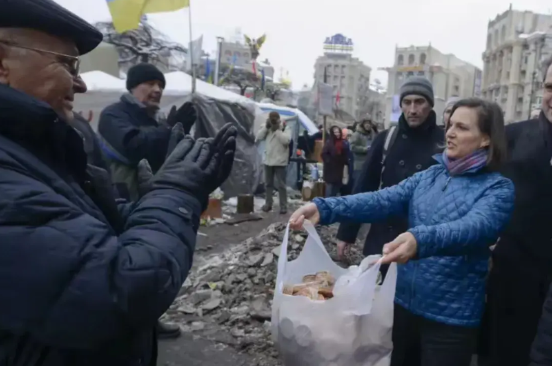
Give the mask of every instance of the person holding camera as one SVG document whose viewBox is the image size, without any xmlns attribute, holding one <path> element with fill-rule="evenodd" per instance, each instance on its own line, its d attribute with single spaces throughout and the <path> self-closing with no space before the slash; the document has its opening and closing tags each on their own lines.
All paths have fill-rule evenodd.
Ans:
<svg viewBox="0 0 552 366">
<path fill-rule="evenodd" d="M 291 142 L 291 135 L 286 129 L 285 124 L 282 124 L 279 113 L 274 111 L 270 113 L 265 125 L 259 131 L 256 137 L 256 142 L 266 141 L 264 160 L 263 158 L 265 174 L 266 202 L 262 209 L 265 212 L 271 212 L 273 205 L 273 191 L 275 187 L 278 190 L 280 203 L 280 214 L 287 214 L 287 193 L 286 186 L 287 166 L 289 162 L 289 146 Z"/>
</svg>

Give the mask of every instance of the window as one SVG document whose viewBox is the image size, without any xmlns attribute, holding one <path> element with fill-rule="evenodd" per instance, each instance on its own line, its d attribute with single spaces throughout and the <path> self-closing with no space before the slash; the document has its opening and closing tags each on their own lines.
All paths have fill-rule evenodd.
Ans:
<svg viewBox="0 0 552 366">
<path fill-rule="evenodd" d="M 234 54 L 236 57 L 240 57 L 241 55 L 241 53 L 237 51 L 235 51 Z"/>
<path fill-rule="evenodd" d="M 346 73 L 346 67 L 347 66 L 343 65 L 341 67 L 341 73 L 344 74 Z"/>
<path fill-rule="evenodd" d="M 420 56 L 420 64 L 423 65 L 426 63 L 426 54 L 424 53 L 423 52 Z"/>
<path fill-rule="evenodd" d="M 403 66 L 404 64 L 404 57 L 403 55 L 399 55 L 398 58 L 397 63 L 399 66 Z"/>
<path fill-rule="evenodd" d="M 419 71 L 418 70 L 417 75 L 420 76 L 424 77 L 425 76 L 425 72 L 423 71 Z"/>
<path fill-rule="evenodd" d="M 528 58 L 527 54 L 524 58 L 524 64 L 527 64 L 528 62 Z"/>
<path fill-rule="evenodd" d="M 410 54 L 408 58 L 408 64 L 410 65 L 414 65 L 415 61 L 415 56 L 412 54 Z"/>
<path fill-rule="evenodd" d="M 411 77 L 415 75 L 414 74 L 413 72 L 408 72 L 407 75 L 407 77 Z"/>
<path fill-rule="evenodd" d="M 487 39 L 487 48 L 490 48 L 492 44 L 492 35 L 490 34 L 488 34 Z"/>
<path fill-rule="evenodd" d="M 506 29 L 505 25 L 503 25 L 501 31 L 501 41 L 503 42 L 505 41 L 506 33 Z"/>
</svg>

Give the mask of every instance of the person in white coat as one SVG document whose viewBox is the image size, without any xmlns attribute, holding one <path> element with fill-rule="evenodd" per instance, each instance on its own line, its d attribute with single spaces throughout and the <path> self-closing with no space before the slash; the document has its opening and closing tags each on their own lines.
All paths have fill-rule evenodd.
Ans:
<svg viewBox="0 0 552 366">
<path fill-rule="evenodd" d="M 266 141 L 266 147 L 264 163 L 266 196 L 266 202 L 262 209 L 265 213 L 271 211 L 273 206 L 273 191 L 275 187 L 278 190 L 280 203 L 280 214 L 287 214 L 287 193 L 286 186 L 287 166 L 289 162 L 289 147 L 291 140 L 291 136 L 282 123 L 280 116 L 278 112 L 271 112 L 265 124 L 257 134 L 255 142 Z"/>
</svg>

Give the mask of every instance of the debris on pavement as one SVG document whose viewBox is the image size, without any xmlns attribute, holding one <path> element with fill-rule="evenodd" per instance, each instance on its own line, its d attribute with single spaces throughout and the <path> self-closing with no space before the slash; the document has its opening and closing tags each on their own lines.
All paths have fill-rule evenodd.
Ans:
<svg viewBox="0 0 552 366">
<path fill-rule="evenodd" d="M 271 306 L 277 271 L 277 263 L 286 223 L 277 223 L 271 225 L 258 235 L 231 247 L 223 253 L 215 255 L 203 261 L 203 265 L 198 268 L 193 268 L 182 289 L 179 296 L 164 316 L 164 320 L 179 324 L 185 332 L 230 346 L 253 356 L 257 366 L 274 366 L 281 365 L 270 334 Z M 337 226 L 316 228 L 331 257 L 335 259 L 336 253 L 335 236 Z M 307 238 L 306 232 L 291 232 L 288 253 L 288 260 L 293 260 L 297 258 Z M 361 246 L 352 246 L 343 265 L 359 264 L 363 258 Z"/>
</svg>

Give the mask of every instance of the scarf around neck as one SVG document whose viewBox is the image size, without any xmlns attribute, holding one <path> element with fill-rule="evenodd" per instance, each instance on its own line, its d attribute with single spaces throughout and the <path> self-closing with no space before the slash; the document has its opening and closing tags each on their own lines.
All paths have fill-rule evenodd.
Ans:
<svg viewBox="0 0 552 366">
<path fill-rule="evenodd" d="M 445 166 L 451 176 L 460 175 L 467 172 L 474 172 L 486 166 L 487 162 L 488 155 L 487 151 L 483 149 L 479 149 L 469 155 L 462 158 L 452 160 L 447 157 L 446 152 L 446 148 L 442 154 L 442 158 Z"/>
</svg>

